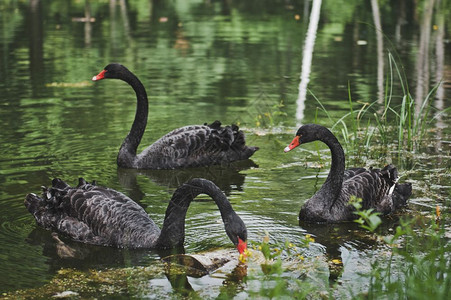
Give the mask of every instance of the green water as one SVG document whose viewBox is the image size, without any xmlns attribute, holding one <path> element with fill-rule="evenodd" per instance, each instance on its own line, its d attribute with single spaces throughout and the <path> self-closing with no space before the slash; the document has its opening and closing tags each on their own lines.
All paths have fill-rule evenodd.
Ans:
<svg viewBox="0 0 451 300">
<path fill-rule="evenodd" d="M 332 123 L 309 92 L 306 97 L 302 120 L 296 120 L 298 91 L 311 3 L 284 1 L 217 2 L 213 1 L 124 1 L 78 1 L 19 1 L 7 0 L 0 3 L 0 238 L 0 292 L 39 287 L 45 284 L 64 266 L 81 270 L 152 265 L 163 254 L 152 251 L 139 252 L 84 246 L 84 259 L 58 257 L 50 232 L 38 227 L 23 205 L 25 194 L 32 192 L 37 193 L 56 176 L 74 185 L 81 176 L 123 192 L 142 205 L 160 226 L 171 194 L 179 184 L 192 177 L 203 177 L 213 180 L 226 192 L 234 208 L 246 223 L 251 241 L 260 241 L 266 230 L 275 242 L 296 242 L 307 233 L 315 234 L 317 241 L 310 250 L 312 256 L 358 258 L 361 263 L 345 265 L 342 280 L 358 281 L 368 253 L 379 255 L 380 248 L 374 241 L 350 234 L 347 225 L 337 225 L 335 235 L 320 228 L 299 227 L 297 216 L 302 203 L 320 187 L 328 173 L 329 153 L 322 144 L 308 145 L 286 154 L 282 150 L 291 140 L 299 123 L 317 122 L 330 127 Z M 384 32 L 390 40 L 384 39 L 382 60 L 378 60 L 377 41 L 370 5 L 354 1 L 323 1 L 314 47 L 308 88 L 325 106 L 335 121 L 349 112 L 348 85 L 354 102 L 373 102 L 385 93 L 385 82 L 378 82 L 378 67 L 382 66 L 385 75 L 389 73 L 388 51 L 396 54 L 397 63 L 401 65 L 412 93 L 418 99 L 424 99 L 431 88 L 441 80 L 445 81 L 431 98 L 432 108 L 425 141 L 414 152 L 378 151 L 366 157 L 350 157 L 349 168 L 355 161 L 370 168 L 392 162 L 398 165 L 402 179 L 413 183 L 413 195 L 405 214 L 430 214 L 438 204 L 444 213 L 449 212 L 451 178 L 450 173 L 451 125 L 446 113 L 439 114 L 451 105 L 449 35 L 440 36 L 442 28 L 450 30 L 445 11 L 436 4 L 430 21 L 407 0 L 403 24 L 396 7 L 386 4 L 380 7 Z M 126 83 L 115 81 L 90 82 L 91 78 L 111 62 L 121 62 L 141 79 L 149 95 L 150 109 L 148 126 L 139 150 L 176 127 L 220 120 L 225 124 L 236 123 L 245 131 L 248 145 L 261 147 L 250 162 L 224 167 L 171 171 L 140 171 L 119 169 L 116 165 L 117 152 L 134 119 L 136 96 Z M 232 246 L 225 233 L 216 208 L 210 201 L 199 201 L 192 205 L 187 215 L 185 251 L 191 253 Z M 202 279 L 191 279 L 191 285 L 212 297 L 222 281 L 208 276 Z M 164 277 L 156 277 L 161 291 L 177 295 L 173 282 Z M 394 78 L 394 104 L 400 104 L 402 99 L 400 79 Z M 79 18 L 90 16 L 93 22 L 79 22 Z M 378 146 L 375 141 L 370 150 Z"/>
</svg>

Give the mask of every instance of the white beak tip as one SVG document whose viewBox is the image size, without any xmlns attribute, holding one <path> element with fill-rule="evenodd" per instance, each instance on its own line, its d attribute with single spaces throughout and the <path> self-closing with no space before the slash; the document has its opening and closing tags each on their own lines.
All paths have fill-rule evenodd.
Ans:
<svg viewBox="0 0 451 300">
<path fill-rule="evenodd" d="M 93 76 L 92 79 L 92 81 L 97 81 L 97 76 Z"/>
<path fill-rule="evenodd" d="M 285 153 L 290 151 L 291 150 L 288 145 L 287 147 L 285 147 L 284 151 Z"/>
</svg>

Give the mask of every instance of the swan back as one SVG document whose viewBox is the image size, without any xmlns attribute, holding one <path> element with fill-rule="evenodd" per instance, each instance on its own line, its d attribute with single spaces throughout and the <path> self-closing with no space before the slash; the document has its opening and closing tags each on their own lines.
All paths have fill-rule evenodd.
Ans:
<svg viewBox="0 0 451 300">
<path fill-rule="evenodd" d="M 244 134 L 237 126 L 222 126 L 218 120 L 210 124 L 185 126 L 174 130 L 159 139 L 137 156 L 133 167 L 138 168 L 161 169 L 173 169 L 189 167 L 198 167 L 221 164 L 227 164 L 234 161 L 247 159 L 259 148 L 246 146 Z"/>
<path fill-rule="evenodd" d="M 106 246 L 133 248 L 152 248 L 161 231 L 149 217 L 142 207 L 123 194 L 110 188 L 97 186 L 80 179 L 78 187 L 71 187 L 59 179 L 54 179 L 50 188 L 44 188 L 42 198 L 32 194 L 27 195 L 25 202 L 26 207 L 35 218 L 38 224 L 48 229 L 54 230 L 80 242 Z"/>
</svg>

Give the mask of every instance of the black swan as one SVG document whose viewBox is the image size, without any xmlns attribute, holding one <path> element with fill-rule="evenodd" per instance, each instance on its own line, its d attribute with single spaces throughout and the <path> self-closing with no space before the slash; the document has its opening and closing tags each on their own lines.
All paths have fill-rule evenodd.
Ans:
<svg viewBox="0 0 451 300">
<path fill-rule="evenodd" d="M 244 222 L 235 212 L 224 194 L 213 182 L 203 179 L 192 179 L 178 188 L 174 193 L 166 211 L 164 222 L 161 230 L 148 215 L 142 207 L 125 195 L 113 189 L 88 183 L 80 177 L 78 187 L 71 187 L 60 179 L 54 179 L 50 188 L 43 187 L 43 193 L 42 198 L 32 193 L 27 195 L 24 203 L 29 212 L 33 215 L 40 226 L 60 233 L 80 242 L 97 245 L 134 249 L 141 248 L 148 248 L 167 249 L 182 246 L 185 238 L 185 216 L 191 202 L 197 195 L 204 193 L 212 197 L 219 209 L 222 217 L 227 235 L 241 254 L 246 250 L 247 231 Z"/>
<path fill-rule="evenodd" d="M 134 74 L 121 64 L 113 63 L 108 65 L 97 75 L 92 78 L 93 82 L 104 79 L 120 79 L 128 83 L 135 91 L 137 98 L 137 107 L 134 121 L 130 131 L 121 145 L 117 159 L 118 166 L 126 168 L 147 169 L 172 169 L 188 167 L 199 167 L 218 164 L 224 164 L 239 160 L 248 159 L 259 147 L 246 147 L 244 133 L 235 125 L 222 127 L 220 122 L 216 121 L 210 124 L 186 126 L 172 131 L 162 137 L 137 155 L 137 149 L 146 128 L 148 113 L 148 100 L 146 91 L 142 83 Z"/>
<path fill-rule="evenodd" d="M 351 196 L 355 196 L 362 199 L 362 208 L 367 209 L 372 208 L 383 214 L 388 214 L 405 205 L 412 192 L 412 187 L 410 183 L 398 184 L 398 173 L 396 168 L 392 165 L 388 165 L 382 169 L 351 168 L 345 171 L 345 157 L 343 149 L 336 137 L 326 128 L 320 125 L 312 124 L 306 124 L 299 128 L 293 141 L 283 150 L 287 152 L 302 144 L 318 140 L 326 144 L 330 149 L 332 158 L 332 162 L 330 172 L 325 182 L 317 193 L 302 206 L 299 216 L 300 221 L 311 222 L 336 222 L 352 220 L 358 217 L 353 213 L 355 209 L 349 202 Z"/>
</svg>

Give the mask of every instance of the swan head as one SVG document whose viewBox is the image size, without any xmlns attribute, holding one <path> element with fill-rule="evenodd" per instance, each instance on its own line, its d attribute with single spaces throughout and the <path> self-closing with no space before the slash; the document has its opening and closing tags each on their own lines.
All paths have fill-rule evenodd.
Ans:
<svg viewBox="0 0 451 300">
<path fill-rule="evenodd" d="M 92 81 L 98 81 L 104 79 L 120 79 L 124 78 L 125 74 L 130 72 L 126 67 L 118 63 L 112 63 L 108 65 L 107 65 L 100 73 L 92 78 Z"/>
<path fill-rule="evenodd" d="M 235 246 L 236 246 L 239 253 L 245 255 L 247 248 L 247 230 L 245 225 L 241 218 L 233 212 L 228 220 L 224 222 L 225 230 L 228 236 Z"/>
<path fill-rule="evenodd" d="M 307 124 L 300 127 L 297 132 L 296 135 L 292 141 L 284 150 L 284 152 L 287 152 L 299 146 L 299 145 L 307 143 L 318 140 L 322 140 L 326 136 L 330 135 L 332 133 L 328 129 L 323 126 L 316 124 Z"/>
</svg>

